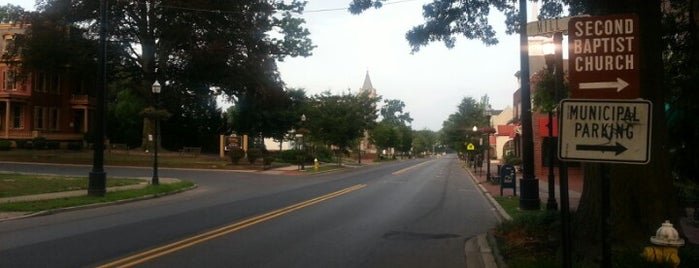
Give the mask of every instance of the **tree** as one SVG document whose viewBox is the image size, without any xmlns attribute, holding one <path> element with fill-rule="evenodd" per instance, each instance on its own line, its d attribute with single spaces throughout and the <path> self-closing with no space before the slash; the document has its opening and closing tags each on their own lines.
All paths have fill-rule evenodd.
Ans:
<svg viewBox="0 0 699 268">
<path fill-rule="evenodd" d="M 413 120 L 408 112 L 404 112 L 405 105 L 403 101 L 395 99 L 384 100 L 384 105 L 380 108 L 380 112 L 382 119 L 369 133 L 372 143 L 379 147 L 380 151 L 383 149 L 394 148 L 398 151 L 403 152 L 409 151 L 412 146 L 412 133 L 409 125 Z"/>
<path fill-rule="evenodd" d="M 17 23 L 21 21 L 26 11 L 20 6 L 14 5 L 8 3 L 3 6 L 0 6 L 0 23 L 13 23 L 11 22 Z"/>
<path fill-rule="evenodd" d="M 444 121 L 442 126 L 443 138 L 445 145 L 462 153 L 466 153 L 466 144 L 475 142 L 479 138 L 477 133 L 472 132 L 473 126 L 484 126 L 487 121 L 484 115 L 484 106 L 471 97 L 465 97 L 458 106 L 456 113 L 449 115 L 448 119 Z"/>
<path fill-rule="evenodd" d="M 367 93 L 362 93 L 355 95 L 344 93 L 341 95 L 333 95 L 329 92 L 323 92 L 312 97 L 309 102 L 306 115 L 308 119 L 305 123 L 309 130 L 311 139 L 329 146 L 337 147 L 338 165 L 341 160 L 341 155 L 351 148 L 360 138 L 364 137 L 365 130 L 372 128 L 377 117 L 377 112 L 375 106 L 378 98 L 369 97 Z"/>
<path fill-rule="evenodd" d="M 413 140 L 412 145 L 413 149 L 416 154 L 421 154 L 429 152 L 434 153 L 435 146 L 437 145 L 437 134 L 433 131 L 426 129 L 417 131 L 413 131 Z"/>
<path fill-rule="evenodd" d="M 643 1 L 630 1 L 548 0 L 543 2 L 540 19 L 553 18 L 562 14 L 564 5 L 568 6 L 570 15 L 582 14 L 599 15 L 636 13 L 640 19 L 641 44 L 640 53 L 642 61 L 640 69 L 641 85 L 641 97 L 654 102 L 652 114 L 653 119 L 651 149 L 651 162 L 647 165 L 615 165 L 611 167 L 609 176 L 612 180 L 613 205 L 615 243 L 621 246 L 641 246 L 664 219 L 673 219 L 677 216 L 671 178 L 668 172 L 668 150 L 662 146 L 666 143 L 666 130 L 664 108 L 665 98 L 661 83 L 663 74 L 661 53 L 663 49 L 661 39 L 661 4 L 659 0 Z M 491 7 L 506 14 L 507 33 L 514 33 L 520 26 L 516 17 L 518 13 L 515 1 L 449 0 L 435 0 L 423 7 L 426 23 L 414 27 L 405 35 L 414 51 L 433 41 L 443 41 L 447 47 L 455 47 L 455 36 L 460 34 L 470 39 L 479 39 L 489 46 L 498 42 L 488 19 Z M 599 253 L 594 249 L 599 240 L 589 239 L 597 236 L 600 216 L 599 209 L 599 188 L 601 177 L 597 175 L 600 165 L 590 164 L 585 167 L 584 191 L 577 214 L 578 228 L 576 235 L 584 239 L 577 239 L 582 245 L 577 248 L 591 256 Z M 353 0 L 350 5 L 350 12 L 358 13 L 371 7 L 380 7 L 385 0 Z M 445 124 L 449 129 L 453 141 L 460 122 L 450 116 L 450 122 Z"/>
<path fill-rule="evenodd" d="M 245 95 L 249 98 L 265 97 L 262 91 L 269 92 L 282 91 L 283 85 L 276 66 L 276 60 L 282 60 L 286 57 L 309 56 L 313 46 L 308 37 L 310 33 L 303 26 L 304 20 L 299 17 L 306 3 L 297 0 L 287 1 L 231 1 L 198 0 L 192 1 L 177 0 L 173 1 L 145 0 L 141 1 L 109 1 L 108 20 L 110 81 L 121 81 L 123 87 L 114 90 L 131 90 L 133 95 L 147 101 L 152 100 L 150 88 L 154 81 L 158 80 L 162 86 L 163 101 L 173 102 L 164 104 L 174 116 L 167 124 L 185 121 L 193 123 L 201 122 L 194 115 L 207 113 L 211 97 L 222 94 L 231 97 Z M 99 1 L 46 0 L 38 6 L 39 16 L 54 17 L 63 24 L 79 30 L 80 35 L 94 42 L 98 34 L 97 13 Z M 194 131 L 208 126 L 197 126 L 179 131 Z M 117 92 L 111 92 L 109 100 L 117 100 Z M 78 52 L 93 51 L 97 49 L 79 49 Z M 188 108 L 184 107 L 194 102 L 198 103 Z M 191 112 L 195 107 L 202 110 Z"/>
</svg>

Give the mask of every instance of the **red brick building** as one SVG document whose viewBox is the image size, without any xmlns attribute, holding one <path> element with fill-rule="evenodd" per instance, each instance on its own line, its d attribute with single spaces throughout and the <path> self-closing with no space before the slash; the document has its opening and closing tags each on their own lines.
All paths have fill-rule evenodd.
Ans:
<svg viewBox="0 0 699 268">
<path fill-rule="evenodd" d="M 21 72 L 22 57 L 10 57 L 8 52 L 13 48 L 16 37 L 25 33 L 29 25 L 25 24 L 0 24 L 0 52 L 2 56 L 0 63 L 0 139 L 15 141 L 22 140 L 28 140 L 38 137 L 42 137 L 50 141 L 57 141 L 64 144 L 71 141 L 82 141 L 89 128 L 95 101 L 88 93 L 95 85 L 94 81 L 79 77 L 70 77 L 62 74 L 41 72 L 25 73 Z"/>
</svg>

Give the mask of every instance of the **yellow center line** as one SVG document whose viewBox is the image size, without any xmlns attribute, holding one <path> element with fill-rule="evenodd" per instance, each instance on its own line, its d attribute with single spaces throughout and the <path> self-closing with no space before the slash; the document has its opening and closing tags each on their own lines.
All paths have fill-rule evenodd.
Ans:
<svg viewBox="0 0 699 268">
<path fill-rule="evenodd" d="M 364 188 L 367 184 L 359 184 L 341 190 L 298 203 L 260 215 L 256 216 L 200 234 L 165 245 L 155 248 L 124 258 L 99 266 L 96 268 L 117 267 L 131 267 L 148 261 L 210 240 L 216 238 L 241 230 L 246 228 L 295 211 L 321 202 L 330 199 Z"/>
<path fill-rule="evenodd" d="M 426 164 L 434 160 L 430 160 L 411 166 L 410 166 L 406 168 L 393 172 L 392 175 L 399 175 L 409 170 Z"/>
</svg>

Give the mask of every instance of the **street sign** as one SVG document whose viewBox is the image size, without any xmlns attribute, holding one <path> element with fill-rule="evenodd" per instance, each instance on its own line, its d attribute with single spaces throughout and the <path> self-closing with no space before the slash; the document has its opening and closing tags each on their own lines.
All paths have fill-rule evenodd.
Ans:
<svg viewBox="0 0 699 268">
<path fill-rule="evenodd" d="M 470 151 L 474 151 L 475 149 L 475 148 L 474 144 L 470 143 L 468 143 L 467 146 L 467 150 Z"/>
<path fill-rule="evenodd" d="M 570 19 L 578 17 L 587 17 L 590 15 L 579 15 L 577 16 L 573 16 L 541 20 L 534 21 L 527 23 L 527 36 L 550 36 L 558 32 L 566 33 L 568 30 L 568 26 Z"/>
<path fill-rule="evenodd" d="M 580 17 L 571 18 L 568 23 L 569 75 L 572 97 L 586 99 L 635 99 L 640 97 L 639 71 L 640 67 L 639 38 L 639 24 L 637 15 L 610 15 L 612 16 Z"/>
<path fill-rule="evenodd" d="M 561 160 L 570 161 L 606 162 L 636 164 L 647 164 L 650 160 L 651 120 L 652 105 L 650 101 L 642 100 L 599 100 L 565 99 L 560 102 L 559 135 L 559 144 L 558 153 Z"/>
</svg>

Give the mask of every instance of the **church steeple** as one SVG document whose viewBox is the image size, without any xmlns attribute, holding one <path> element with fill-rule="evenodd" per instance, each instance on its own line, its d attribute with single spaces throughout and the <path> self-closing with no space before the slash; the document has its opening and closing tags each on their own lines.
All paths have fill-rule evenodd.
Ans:
<svg viewBox="0 0 699 268">
<path fill-rule="evenodd" d="M 365 77 L 362 87 L 359 89 L 360 93 L 363 92 L 369 92 L 369 95 L 372 97 L 376 97 L 376 90 L 373 86 L 371 82 L 371 80 L 368 72 L 367 70 Z"/>
</svg>

